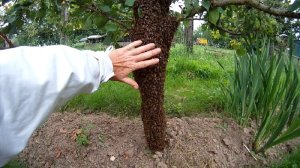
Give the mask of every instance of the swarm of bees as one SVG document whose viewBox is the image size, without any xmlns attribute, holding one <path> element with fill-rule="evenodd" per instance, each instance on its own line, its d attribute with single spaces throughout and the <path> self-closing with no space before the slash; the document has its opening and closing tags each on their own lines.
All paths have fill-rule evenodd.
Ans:
<svg viewBox="0 0 300 168">
<path fill-rule="evenodd" d="M 142 100 L 142 105 L 141 109 L 145 135 L 150 149 L 154 151 L 160 151 L 164 149 L 166 145 L 166 118 L 163 107 L 164 97 L 164 85 L 166 73 L 166 67 L 168 60 L 169 52 L 172 42 L 173 37 L 179 24 L 176 18 L 169 15 L 169 7 L 172 1 L 173 0 L 135 0 L 134 13 L 135 20 L 134 27 L 131 33 L 131 40 L 142 40 L 144 44 L 153 43 L 162 49 L 162 53 L 158 56 L 160 60 L 159 64 L 155 66 L 134 72 L 134 76 L 140 87 L 140 91 Z"/>
</svg>

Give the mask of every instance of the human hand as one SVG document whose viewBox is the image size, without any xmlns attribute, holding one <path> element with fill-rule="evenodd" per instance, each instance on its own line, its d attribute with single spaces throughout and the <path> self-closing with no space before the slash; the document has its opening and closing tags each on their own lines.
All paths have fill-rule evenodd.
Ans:
<svg viewBox="0 0 300 168">
<path fill-rule="evenodd" d="M 139 87 L 136 81 L 128 77 L 129 74 L 134 71 L 140 69 L 157 64 L 160 60 L 157 58 L 151 58 L 161 53 L 161 49 L 159 48 L 155 48 L 155 44 L 151 43 L 146 45 L 140 46 L 143 42 L 139 40 L 131 43 L 128 45 L 122 48 L 114 50 L 109 54 L 109 56 L 112 62 L 113 66 L 113 70 L 115 74 L 115 76 L 111 78 L 113 80 L 125 83 L 130 85 L 136 89 L 140 88 Z"/>
</svg>

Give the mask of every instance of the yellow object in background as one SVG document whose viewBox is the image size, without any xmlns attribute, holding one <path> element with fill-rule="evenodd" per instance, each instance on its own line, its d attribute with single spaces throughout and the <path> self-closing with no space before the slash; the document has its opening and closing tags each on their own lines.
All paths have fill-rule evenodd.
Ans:
<svg viewBox="0 0 300 168">
<path fill-rule="evenodd" d="M 206 45 L 204 46 L 208 45 L 208 40 L 204 38 L 197 38 L 197 44 L 202 45 Z"/>
</svg>

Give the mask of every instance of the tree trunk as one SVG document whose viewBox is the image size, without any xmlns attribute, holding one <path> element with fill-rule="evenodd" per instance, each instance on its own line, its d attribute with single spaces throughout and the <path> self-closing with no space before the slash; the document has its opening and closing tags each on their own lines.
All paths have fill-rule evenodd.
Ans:
<svg viewBox="0 0 300 168">
<path fill-rule="evenodd" d="M 164 149 L 166 145 L 166 118 L 163 106 L 164 98 L 164 87 L 166 68 L 170 49 L 173 37 L 179 24 L 175 17 L 169 16 L 169 7 L 171 3 L 171 0 L 135 0 L 134 10 L 135 24 L 131 36 L 132 40 L 142 40 L 144 44 L 153 43 L 162 49 L 162 53 L 159 55 L 160 61 L 159 65 L 134 72 L 134 76 L 140 87 L 140 92 L 142 100 L 141 108 L 142 118 L 144 126 L 144 131 L 149 148 L 154 151 L 160 151 Z"/>
<path fill-rule="evenodd" d="M 64 31 L 65 29 L 65 27 L 69 19 L 69 5 L 67 1 L 63 0 L 62 3 L 62 7 L 61 16 L 62 26 L 60 34 L 60 44 L 66 44 L 68 40 L 68 38 Z"/>
<path fill-rule="evenodd" d="M 190 18 L 188 26 L 185 26 L 184 33 L 184 37 L 186 48 L 188 53 L 193 53 L 193 26 L 194 28 L 193 23 L 193 18 Z"/>
</svg>

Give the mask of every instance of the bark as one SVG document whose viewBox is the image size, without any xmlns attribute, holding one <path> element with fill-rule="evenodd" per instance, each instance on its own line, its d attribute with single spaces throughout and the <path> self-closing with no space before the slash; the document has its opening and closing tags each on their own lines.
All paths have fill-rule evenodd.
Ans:
<svg viewBox="0 0 300 168">
<path fill-rule="evenodd" d="M 133 30 L 131 34 L 132 40 L 142 40 L 144 44 L 150 43 L 154 43 L 162 49 L 162 53 L 159 55 L 160 61 L 159 65 L 134 72 L 134 76 L 140 87 L 140 91 L 142 102 L 141 107 L 142 119 L 144 126 L 144 131 L 149 148 L 154 151 L 160 151 L 164 149 L 166 145 L 166 118 L 163 106 L 164 98 L 164 86 L 166 70 L 166 66 L 168 61 L 169 52 L 173 37 L 179 24 L 176 18 L 169 15 L 169 7 L 171 3 L 171 0 L 136 0 L 134 6 L 134 15 L 135 21 Z"/>
<path fill-rule="evenodd" d="M 282 17 L 291 18 L 296 18 L 300 19 L 300 13 L 289 11 L 286 9 L 273 7 L 265 4 L 257 0 L 210 0 L 211 4 L 211 7 L 225 7 L 231 5 L 243 5 L 252 7 L 258 10 L 262 11 L 271 15 Z M 190 13 L 185 17 L 181 17 L 177 19 L 180 21 L 182 21 L 197 14 L 200 14 L 208 10 L 202 6 L 200 6 L 192 9 Z"/>
<path fill-rule="evenodd" d="M 7 43 L 9 48 L 13 48 L 14 46 L 10 39 L 4 34 L 5 33 L 0 32 L 0 37 L 3 41 L 4 40 L 5 43 Z"/>
<path fill-rule="evenodd" d="M 184 34 L 185 40 L 184 38 L 186 47 L 188 53 L 193 53 L 193 26 L 194 28 L 193 23 L 193 18 L 190 18 L 189 21 L 189 25 L 185 27 L 184 33 L 186 34 Z"/>
<path fill-rule="evenodd" d="M 69 7 L 68 2 L 67 2 L 64 0 L 62 2 L 62 5 L 61 18 L 62 24 L 62 28 L 60 34 L 60 44 L 66 44 L 68 40 L 68 38 L 64 31 L 65 27 L 68 22 L 69 18 L 69 9 L 68 9 Z"/>
<path fill-rule="evenodd" d="M 211 2 L 212 6 L 217 7 L 223 7 L 231 5 L 245 5 L 250 6 L 258 10 L 268 13 L 272 15 L 285 17 L 292 18 L 300 18 L 300 13 L 296 13 L 289 11 L 285 9 L 276 8 L 271 6 L 266 5 L 261 2 L 257 0 L 211 0 Z"/>
</svg>

